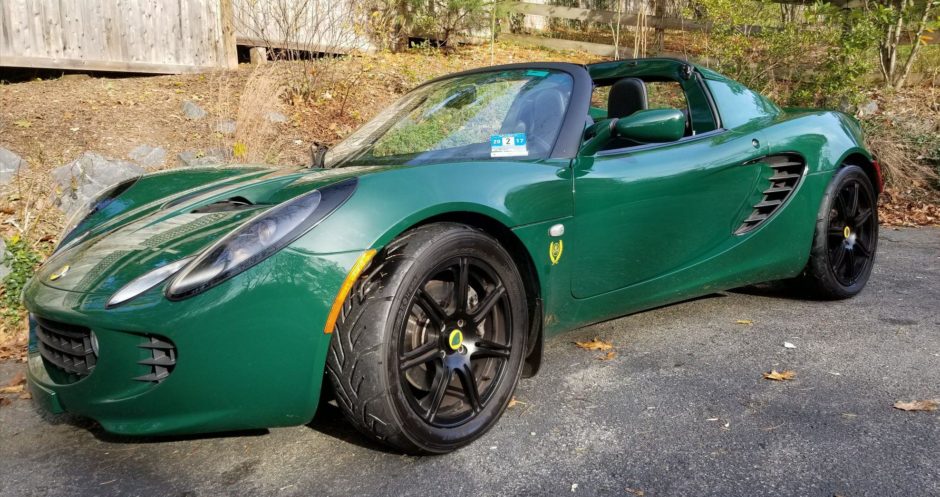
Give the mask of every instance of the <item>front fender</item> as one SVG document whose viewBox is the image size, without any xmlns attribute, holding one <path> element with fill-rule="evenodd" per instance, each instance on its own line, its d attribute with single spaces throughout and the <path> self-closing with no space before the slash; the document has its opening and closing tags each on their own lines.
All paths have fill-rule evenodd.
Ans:
<svg viewBox="0 0 940 497">
<path fill-rule="evenodd" d="M 388 169 L 361 175 L 356 193 L 340 208 L 294 245 L 310 252 L 324 254 L 381 247 L 409 228 L 433 217 L 455 212 L 470 212 L 492 218 L 510 229 L 522 226 L 570 216 L 573 210 L 573 198 L 567 160 L 539 162 L 492 162 L 458 163 Z"/>
</svg>

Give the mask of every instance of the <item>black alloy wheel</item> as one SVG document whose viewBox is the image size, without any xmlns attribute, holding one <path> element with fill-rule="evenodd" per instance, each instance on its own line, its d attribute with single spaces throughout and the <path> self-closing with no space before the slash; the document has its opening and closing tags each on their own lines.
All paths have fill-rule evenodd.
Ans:
<svg viewBox="0 0 940 497">
<path fill-rule="evenodd" d="M 869 189 L 864 186 L 859 178 L 852 177 L 846 180 L 837 193 L 829 214 L 828 241 L 828 256 L 831 269 L 837 280 L 844 286 L 851 286 L 860 278 L 874 255 L 874 243 L 877 232 L 876 216 L 875 212 L 876 206 Z"/>
<path fill-rule="evenodd" d="M 472 442 L 488 431 L 503 414 L 521 375 L 528 341 L 528 303 L 522 279 L 511 255 L 495 238 L 475 228 L 455 223 L 435 223 L 409 230 L 387 245 L 377 256 L 353 288 L 338 318 L 327 359 L 327 372 L 333 384 L 338 405 L 352 424 L 369 437 L 408 453 L 447 453 Z"/>
<path fill-rule="evenodd" d="M 817 218 L 816 229 L 809 262 L 797 281 L 803 289 L 815 297 L 826 299 L 844 299 L 858 294 L 866 285 L 871 273 L 877 249 L 878 229 L 877 196 L 870 179 L 863 169 L 854 165 L 846 165 L 836 171 L 823 197 Z"/>
<path fill-rule="evenodd" d="M 407 318 L 400 325 L 398 363 L 401 385 L 411 407 L 420 417 L 433 426 L 450 427 L 461 425 L 480 413 L 506 374 L 505 365 L 511 355 L 513 326 L 506 289 L 499 277 L 484 260 L 465 256 L 449 260 L 434 269 L 414 293 Z"/>
</svg>

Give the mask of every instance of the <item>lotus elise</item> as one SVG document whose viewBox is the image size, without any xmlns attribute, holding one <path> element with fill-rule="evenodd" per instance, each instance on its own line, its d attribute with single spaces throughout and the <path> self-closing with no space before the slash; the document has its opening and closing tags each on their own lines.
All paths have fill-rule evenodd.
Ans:
<svg viewBox="0 0 940 497">
<path fill-rule="evenodd" d="M 521 377 L 533 375 L 540 366 L 544 339 L 557 333 L 626 314 L 722 290 L 771 281 L 786 281 L 813 298 L 842 299 L 861 292 L 872 270 L 878 236 L 876 201 L 882 186 L 879 164 L 865 148 L 858 122 L 839 112 L 783 108 L 726 76 L 678 59 L 640 59 L 593 64 L 533 63 L 489 67 L 446 76 L 419 86 L 334 147 L 316 152 L 311 167 L 292 170 L 251 167 L 192 168 L 147 174 L 110 187 L 72 218 L 55 251 L 24 290 L 30 316 L 29 379 L 35 398 L 49 410 L 91 417 L 110 433 L 137 435 L 185 434 L 304 424 L 311 420 L 326 388 L 351 423 L 369 437 L 408 453 L 444 453 L 468 444 L 491 428 L 506 408 Z"/>
</svg>

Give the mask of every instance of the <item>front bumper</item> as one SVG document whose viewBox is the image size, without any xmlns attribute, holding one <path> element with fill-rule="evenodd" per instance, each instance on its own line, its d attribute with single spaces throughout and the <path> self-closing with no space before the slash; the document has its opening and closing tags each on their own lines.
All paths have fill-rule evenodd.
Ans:
<svg viewBox="0 0 940 497">
<path fill-rule="evenodd" d="M 61 370 L 40 355 L 35 320 L 31 320 L 28 378 L 36 402 L 53 412 L 68 412 L 92 418 L 112 433 L 135 435 L 165 435 L 210 432 L 304 424 L 313 417 L 318 402 L 330 336 L 322 333 L 327 313 L 346 274 L 360 252 L 314 255 L 288 248 L 215 288 L 183 301 L 172 302 L 162 297 L 163 284 L 118 308 L 104 309 L 109 295 L 77 293 L 53 288 L 35 280 L 26 287 L 25 301 L 30 313 L 43 319 L 91 329 L 97 339 L 98 354 L 95 366 L 87 376 L 65 378 Z M 176 355 L 172 370 L 160 381 L 141 380 L 152 372 L 152 350 L 142 346 L 156 337 L 174 344 Z"/>
</svg>

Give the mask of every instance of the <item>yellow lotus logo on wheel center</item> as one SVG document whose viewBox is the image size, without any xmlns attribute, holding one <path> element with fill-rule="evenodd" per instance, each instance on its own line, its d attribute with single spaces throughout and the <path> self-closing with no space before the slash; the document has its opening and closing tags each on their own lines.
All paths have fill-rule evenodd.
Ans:
<svg viewBox="0 0 940 497">
<path fill-rule="evenodd" d="M 843 232 L 844 238 L 848 239 L 849 238 L 851 234 L 851 230 L 850 227 L 846 226 L 845 225 Z"/>
<path fill-rule="evenodd" d="M 448 342 L 451 349 L 454 350 L 458 350 L 462 343 L 463 337 L 462 333 L 459 329 L 455 329 L 450 333 Z"/>
</svg>

